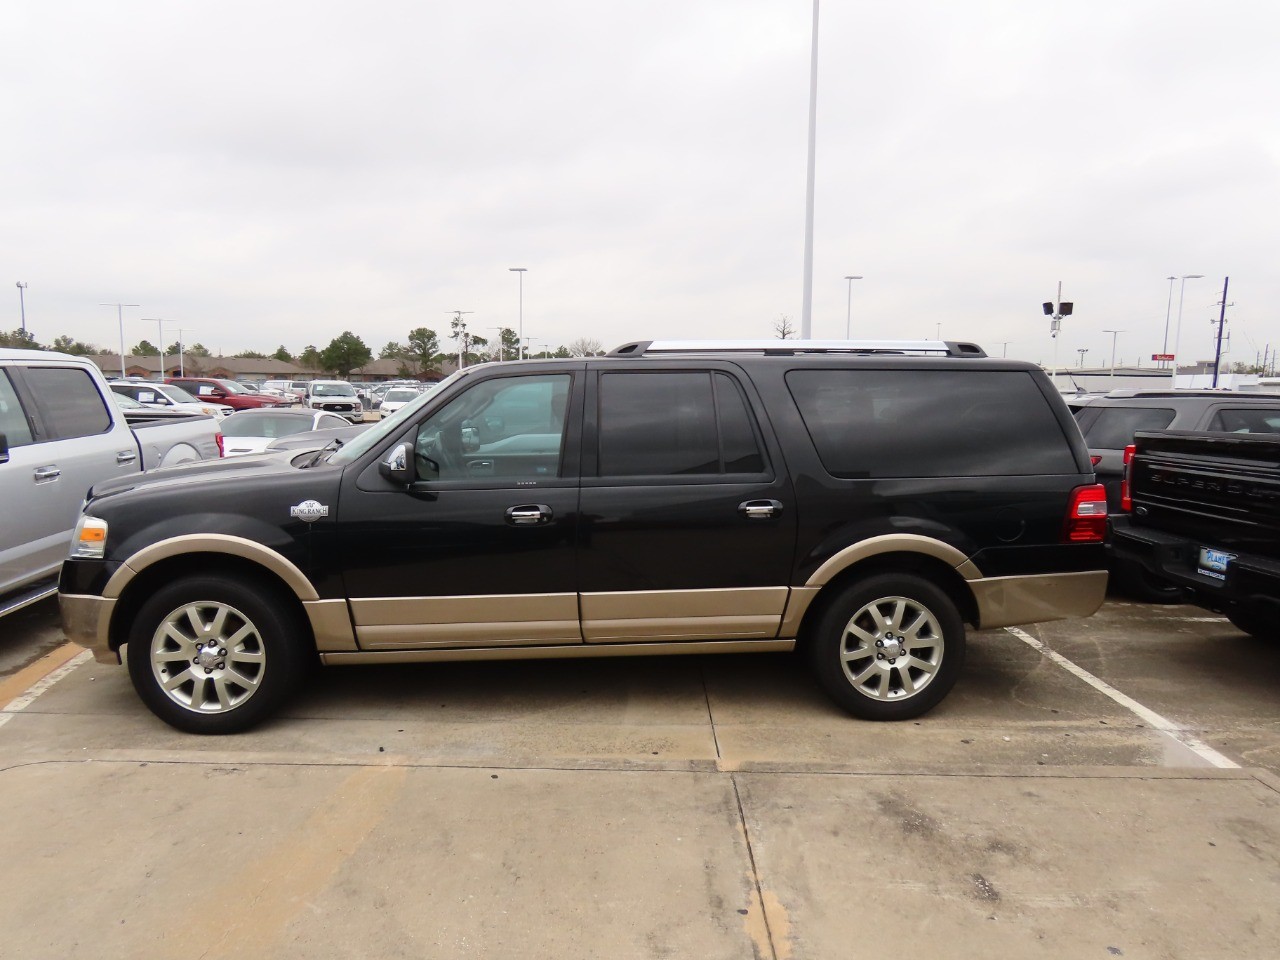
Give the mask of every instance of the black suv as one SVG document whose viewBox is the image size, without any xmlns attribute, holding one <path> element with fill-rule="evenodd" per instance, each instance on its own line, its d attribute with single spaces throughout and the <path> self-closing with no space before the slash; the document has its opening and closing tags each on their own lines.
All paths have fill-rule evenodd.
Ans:
<svg viewBox="0 0 1280 960">
<path fill-rule="evenodd" d="M 601 358 L 494 363 L 467 368 L 343 446 L 197 465 L 93 488 L 59 585 L 65 629 L 107 663 L 124 647 L 137 693 L 158 716 L 181 729 L 214 734 L 247 728 L 278 706 L 315 658 L 330 664 L 482 659 L 804 650 L 832 698 L 858 717 L 889 720 L 916 717 L 943 699 L 961 671 L 967 623 L 984 628 L 1092 614 L 1105 596 L 1105 498 L 1069 409 L 1038 366 L 989 358 L 973 344 L 942 342 L 770 341 L 725 343 L 633 342 Z"/>
<path fill-rule="evenodd" d="M 1106 487 L 1109 512 L 1113 515 L 1122 513 L 1121 492 L 1126 452 L 1138 431 L 1205 431 L 1273 435 L 1280 434 L 1280 396 L 1216 390 L 1145 390 L 1123 389 L 1083 401 L 1068 400 L 1088 446 L 1098 479 Z M 1140 566 L 1119 559 L 1113 560 L 1113 581 L 1134 599 L 1158 603 L 1180 602 L 1186 592 L 1170 582 L 1156 578 Z"/>
</svg>

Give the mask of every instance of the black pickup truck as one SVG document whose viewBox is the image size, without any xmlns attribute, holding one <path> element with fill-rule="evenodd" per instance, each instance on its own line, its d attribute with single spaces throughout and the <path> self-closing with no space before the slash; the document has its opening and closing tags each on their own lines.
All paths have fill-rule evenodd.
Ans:
<svg viewBox="0 0 1280 960">
<path fill-rule="evenodd" d="M 1236 627 L 1258 638 L 1280 638 L 1280 435 L 1239 434 L 1169 431 L 1161 433 L 1137 433 L 1126 473 L 1123 514 L 1111 518 L 1110 550 L 1116 559 L 1140 564 L 1148 573 L 1184 588 L 1194 604 L 1225 614 Z"/>
</svg>

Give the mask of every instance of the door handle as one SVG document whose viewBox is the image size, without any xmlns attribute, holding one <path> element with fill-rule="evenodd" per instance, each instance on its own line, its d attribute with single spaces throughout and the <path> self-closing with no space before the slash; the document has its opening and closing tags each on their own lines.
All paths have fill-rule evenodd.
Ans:
<svg viewBox="0 0 1280 960">
<path fill-rule="evenodd" d="M 783 510 L 783 504 L 776 500 L 757 500 L 753 501 L 745 501 L 739 505 L 738 510 L 747 520 L 767 520 L 776 518 Z"/>
<path fill-rule="evenodd" d="M 506 510 L 506 519 L 509 524 L 520 526 L 546 524 L 553 518 L 553 512 L 549 506 L 540 504 L 514 506 Z"/>
<path fill-rule="evenodd" d="M 56 481 L 61 475 L 61 470 L 53 465 L 40 467 L 34 469 L 34 482 L 38 484 Z"/>
<path fill-rule="evenodd" d="M 118 465 L 122 465 L 134 462 L 137 457 L 136 452 L 125 450 L 116 453 L 116 462 Z"/>
</svg>

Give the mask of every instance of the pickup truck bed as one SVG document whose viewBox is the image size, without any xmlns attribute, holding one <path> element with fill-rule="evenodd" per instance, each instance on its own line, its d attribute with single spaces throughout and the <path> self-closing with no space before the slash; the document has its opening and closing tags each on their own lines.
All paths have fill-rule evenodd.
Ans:
<svg viewBox="0 0 1280 960">
<path fill-rule="evenodd" d="M 1162 433 L 1139 433 L 1129 475 L 1132 512 L 1112 518 L 1110 550 L 1116 558 L 1140 564 L 1146 571 L 1186 590 L 1193 603 L 1225 614 L 1238 626 L 1255 635 L 1280 637 L 1280 436 L 1169 431 Z"/>
</svg>

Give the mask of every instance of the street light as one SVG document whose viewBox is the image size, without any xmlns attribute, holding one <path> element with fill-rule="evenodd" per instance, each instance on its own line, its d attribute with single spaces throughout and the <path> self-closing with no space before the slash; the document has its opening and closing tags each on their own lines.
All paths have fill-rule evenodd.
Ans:
<svg viewBox="0 0 1280 960">
<path fill-rule="evenodd" d="M 1173 372 L 1173 387 L 1177 388 L 1178 365 L 1180 360 L 1179 348 L 1180 344 L 1180 334 L 1185 288 L 1185 281 L 1189 279 L 1202 279 L 1205 275 L 1183 275 L 1181 279 L 1179 301 L 1179 310 L 1175 338 L 1174 359 L 1172 368 Z"/>
<path fill-rule="evenodd" d="M 21 326 L 22 331 L 25 340 L 26 329 L 25 324 L 25 313 L 24 292 L 28 285 L 26 282 L 18 281 L 16 285 L 19 291 L 20 297 L 20 304 Z"/>
<path fill-rule="evenodd" d="M 1123 330 L 1103 330 L 1104 333 L 1111 333 L 1113 336 L 1113 345 L 1111 357 L 1110 376 L 1114 378 L 1115 372 L 1115 365 L 1116 343 L 1119 333 L 1127 331 Z"/>
<path fill-rule="evenodd" d="M 142 318 L 143 322 L 156 322 L 158 326 L 158 337 L 159 341 L 158 345 L 160 352 L 160 365 L 159 370 L 161 380 L 165 379 L 164 363 L 163 324 L 165 320 L 158 318 Z"/>
<path fill-rule="evenodd" d="M 185 328 L 179 327 L 177 344 L 178 348 L 179 370 L 179 377 L 185 377 L 184 360 L 184 341 L 183 337 Z"/>
<path fill-rule="evenodd" d="M 1088 348 L 1077 348 L 1077 352 L 1079 353 L 1080 357 L 1079 364 L 1079 368 L 1083 368 L 1085 356 L 1088 352 Z"/>
<path fill-rule="evenodd" d="M 519 280 L 519 313 L 518 342 L 521 346 L 518 359 L 524 359 L 523 341 L 523 298 L 522 293 L 523 277 L 523 273 L 527 272 L 527 268 L 521 267 L 509 268 L 509 272 L 517 272 Z"/>
<path fill-rule="evenodd" d="M 99 303 L 103 306 L 116 306 L 118 314 L 120 351 L 121 376 L 122 378 L 126 376 L 123 329 L 122 310 L 125 307 L 136 307 L 141 306 L 136 304 L 110 303 Z"/>
<path fill-rule="evenodd" d="M 801 339 L 810 339 L 812 335 L 811 309 L 812 305 L 812 278 L 816 133 L 817 67 L 819 7 L 818 0 L 813 0 L 810 76 L 806 201 L 803 294 L 802 300 Z"/>
<path fill-rule="evenodd" d="M 863 279 L 863 277 L 858 275 L 846 275 L 844 278 L 848 283 L 847 311 L 846 322 L 846 340 L 850 339 L 851 305 L 851 297 L 852 281 Z"/>
<path fill-rule="evenodd" d="M 1170 281 L 1166 315 L 1166 319 L 1161 354 L 1168 354 L 1167 341 L 1171 309 L 1173 286 L 1173 282 L 1177 279 L 1176 275 L 1166 278 Z M 1163 363 L 1168 361 L 1160 361 Z"/>
</svg>

